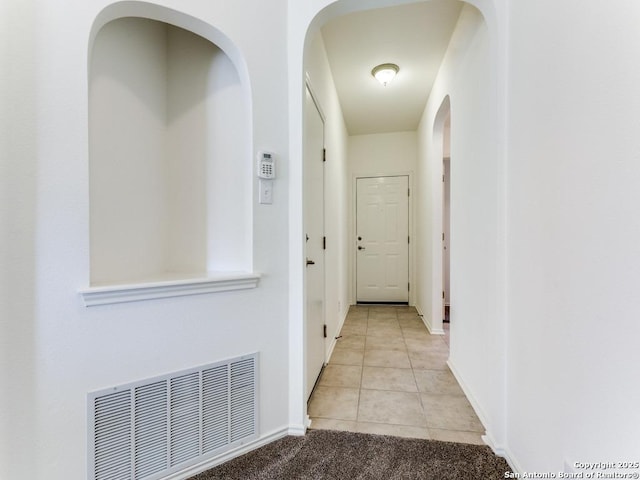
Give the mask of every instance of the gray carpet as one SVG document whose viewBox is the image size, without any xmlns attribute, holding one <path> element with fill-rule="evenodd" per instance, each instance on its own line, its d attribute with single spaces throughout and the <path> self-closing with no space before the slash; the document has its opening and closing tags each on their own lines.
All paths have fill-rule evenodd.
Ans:
<svg viewBox="0 0 640 480">
<path fill-rule="evenodd" d="M 494 455 L 489 447 L 465 444 L 326 430 L 309 430 L 305 436 L 288 436 L 191 478 L 190 480 L 314 480 L 318 479 L 403 480 L 488 480 L 505 478 L 505 472 L 512 472 L 505 460 Z"/>
</svg>

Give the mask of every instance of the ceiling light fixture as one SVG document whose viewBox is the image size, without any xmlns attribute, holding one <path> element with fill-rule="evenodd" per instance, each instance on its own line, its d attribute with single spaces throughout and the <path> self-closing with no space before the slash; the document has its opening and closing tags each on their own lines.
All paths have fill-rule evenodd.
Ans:
<svg viewBox="0 0 640 480">
<path fill-rule="evenodd" d="M 399 69 L 398 65 L 390 63 L 386 63 L 377 66 L 373 68 L 371 72 L 374 77 L 385 87 L 395 76 L 398 73 Z"/>
</svg>

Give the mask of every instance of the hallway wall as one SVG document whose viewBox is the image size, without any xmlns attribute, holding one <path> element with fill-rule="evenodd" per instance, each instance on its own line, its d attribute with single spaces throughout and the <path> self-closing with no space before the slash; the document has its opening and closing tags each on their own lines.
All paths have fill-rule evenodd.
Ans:
<svg viewBox="0 0 640 480">
<path fill-rule="evenodd" d="M 450 294 L 451 340 L 449 364 L 487 429 L 487 434 L 495 445 L 502 444 L 504 393 L 502 382 L 503 363 L 500 318 L 497 314 L 500 281 L 497 269 L 499 262 L 499 199 L 500 166 L 495 144 L 495 126 L 486 120 L 492 117 L 495 99 L 492 89 L 492 61 L 488 28 L 481 15 L 475 8 L 467 5 L 462 12 L 424 113 L 419 129 L 418 196 L 417 222 L 418 228 L 418 290 L 416 303 L 431 331 L 436 333 L 442 329 L 442 281 L 443 135 L 445 112 L 439 112 L 443 102 L 450 102 L 451 118 L 451 157 Z"/>
<path fill-rule="evenodd" d="M 325 316 L 328 333 L 326 347 L 327 358 L 335 343 L 335 338 L 339 333 L 349 308 L 349 259 L 348 189 L 349 185 L 347 155 L 348 136 L 321 34 L 317 33 L 308 39 L 308 45 L 305 51 L 305 74 L 308 74 L 311 86 L 325 118 L 325 147 L 326 151 L 325 174 L 325 231 L 327 239 L 327 248 L 325 252 Z"/>
<path fill-rule="evenodd" d="M 557 472 L 575 462 L 640 460 L 640 391 L 639 378 L 640 298 L 636 289 L 640 282 L 640 189 L 640 95 L 640 65 L 631 59 L 640 58 L 640 3 L 622 0 L 607 2 L 588 0 L 577 3 L 546 1 L 514 2 L 510 5 L 508 123 L 508 317 L 508 434 L 510 451 L 522 469 Z"/>
<path fill-rule="evenodd" d="M 349 169 L 351 177 L 362 176 L 379 176 L 409 173 L 415 171 L 417 156 L 417 135 L 415 131 L 362 135 L 354 135 L 349 137 Z"/>
<path fill-rule="evenodd" d="M 89 286 L 88 83 L 89 40 L 93 22 L 104 7 L 116 2 L 101 0 L 1 1 L 0 116 L 2 120 L 0 211 L 2 238 L 0 353 L 0 479 L 85 479 L 87 472 L 87 392 L 97 390 L 256 351 L 260 352 L 260 431 L 262 438 L 305 429 L 300 417 L 298 423 L 289 420 L 288 339 L 288 178 L 287 83 L 264 72 L 287 71 L 287 1 L 243 1 L 243 9 L 252 15 L 241 15 L 226 2 L 163 1 L 171 10 L 134 2 L 118 2 L 118 14 L 150 14 L 208 36 L 231 57 L 243 81 L 252 119 L 243 158 L 251 177 L 250 217 L 235 220 L 251 224 L 253 269 L 263 275 L 256 289 L 85 308 L 77 290 Z M 255 155 L 259 148 L 275 152 L 279 176 L 274 182 L 273 205 L 258 205 L 255 195 Z M 255 35 L 266 30 L 270 35 Z"/>
</svg>

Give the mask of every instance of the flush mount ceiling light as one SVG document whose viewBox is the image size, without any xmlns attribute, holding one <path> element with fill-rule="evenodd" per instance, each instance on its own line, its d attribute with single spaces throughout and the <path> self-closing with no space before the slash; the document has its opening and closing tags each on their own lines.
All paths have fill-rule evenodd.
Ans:
<svg viewBox="0 0 640 480">
<path fill-rule="evenodd" d="M 386 63 L 377 66 L 372 69 L 372 75 L 385 87 L 395 76 L 398 73 L 399 69 L 398 65 L 390 63 Z"/>
</svg>

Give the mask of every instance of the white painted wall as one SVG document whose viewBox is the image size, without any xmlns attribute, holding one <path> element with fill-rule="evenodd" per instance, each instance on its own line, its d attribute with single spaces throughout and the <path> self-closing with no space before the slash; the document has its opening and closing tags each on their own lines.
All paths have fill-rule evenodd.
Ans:
<svg viewBox="0 0 640 480">
<path fill-rule="evenodd" d="M 382 176 L 402 173 L 406 174 L 415 170 L 417 157 L 417 135 L 415 131 L 378 134 L 349 136 L 349 165 L 352 178 L 358 176 Z"/>
<path fill-rule="evenodd" d="M 251 194 L 253 162 L 250 145 L 249 92 L 243 89 L 236 69 L 227 55 L 209 41 L 178 28 L 169 27 L 167 48 L 169 88 L 167 120 L 168 176 L 170 204 L 169 254 L 168 271 L 175 272 L 251 270 Z"/>
<path fill-rule="evenodd" d="M 450 365 L 486 427 L 489 438 L 495 446 L 503 446 L 504 404 L 504 352 L 502 319 L 498 313 L 501 300 L 500 251 L 501 164 L 496 145 L 495 103 L 495 61 L 492 57 L 491 38 L 488 27 L 479 11 L 467 4 L 463 10 L 427 104 L 419 129 L 419 162 L 417 180 L 418 270 L 417 305 L 432 332 L 442 331 L 442 267 L 443 197 L 443 140 L 446 134 L 445 121 L 449 104 L 451 117 L 450 148 L 451 164 L 450 231 L 451 258 L 450 267 L 450 302 L 451 332 Z"/>
<path fill-rule="evenodd" d="M 446 89 L 434 90 L 421 127 L 421 159 L 432 157 L 434 143 L 429 141 L 436 112 L 445 94 L 451 95 L 452 227 L 452 341 L 451 364 L 488 428 L 489 440 L 505 454 L 519 471 L 559 472 L 576 461 L 593 462 L 637 455 L 640 439 L 638 434 L 640 389 L 628 379 L 637 377 L 638 351 L 634 343 L 640 332 L 636 319 L 640 306 L 631 286 L 638 283 L 637 261 L 640 230 L 633 219 L 640 173 L 638 166 L 637 113 L 640 106 L 634 99 L 640 71 L 627 62 L 639 54 L 634 29 L 640 16 L 640 8 L 591 2 L 576 9 L 547 2 L 509 6 L 509 46 L 494 43 L 505 33 L 488 19 L 488 32 L 470 29 L 467 45 L 459 45 L 456 67 L 449 69 L 445 60 L 439 79 L 446 79 Z M 502 97 L 493 89 L 503 84 L 508 81 L 506 137 L 500 127 Z M 419 179 L 437 179 L 436 164 L 428 161 L 420 167 Z M 420 214 L 427 224 L 439 225 L 437 207 Z M 436 274 L 440 267 L 425 260 L 424 271 Z M 501 284 L 501 265 L 506 266 L 507 283 Z M 427 304 L 430 292 L 428 287 L 420 300 Z M 507 166 L 500 164 L 501 152 L 506 152 Z M 424 205 L 436 205 L 435 199 L 426 197 Z M 430 248 L 440 248 L 434 236 Z M 611 235 L 623 227 L 624 235 Z M 554 7 L 553 21 L 547 21 Z"/>
<path fill-rule="evenodd" d="M 638 213 L 640 176 L 640 96 L 640 66 L 633 59 L 640 57 L 637 26 L 640 21 L 640 4 L 627 1 L 600 2 L 589 0 L 573 6 L 546 0 L 534 3 L 518 2 L 510 4 L 510 37 L 508 115 L 508 225 L 509 229 L 508 298 L 509 327 L 508 392 L 508 437 L 511 454 L 523 469 L 562 470 L 564 461 L 615 461 L 629 457 L 638 459 L 640 450 L 640 385 L 634 380 L 640 376 L 639 322 L 640 298 L 635 290 L 640 283 L 640 225 Z"/>
<path fill-rule="evenodd" d="M 168 252 L 167 234 L 171 225 L 167 213 L 170 203 L 167 193 L 168 178 L 165 139 L 168 88 L 166 47 L 167 33 L 164 24 L 150 20 L 130 18 L 115 21 L 106 25 L 97 37 L 91 57 L 90 74 L 89 128 L 90 136 L 89 147 L 91 250 L 91 279 L 94 284 L 117 281 L 129 281 L 160 274 L 165 271 Z"/>
<path fill-rule="evenodd" d="M 309 37 L 305 55 L 305 73 L 308 77 L 315 98 L 321 108 L 324 119 L 326 157 L 325 168 L 325 231 L 327 239 L 327 248 L 325 254 L 325 318 L 328 334 L 325 346 L 327 359 L 334 345 L 349 308 L 348 248 L 349 244 L 348 185 L 349 187 L 347 153 L 348 135 L 335 88 L 322 37 L 319 32 Z"/>
<path fill-rule="evenodd" d="M 36 283 L 35 267 L 37 262 L 36 247 L 36 222 L 35 193 L 37 189 L 36 160 L 38 153 L 37 110 L 34 92 L 37 67 L 35 50 L 36 28 L 32 22 L 25 22 L 24 18 L 32 18 L 35 12 L 34 1 L 12 2 L 1 1 L 0 6 L 0 245 L 0 478 L 35 478 L 32 455 L 37 425 L 33 418 L 36 407 L 36 348 L 33 318 Z"/>
<path fill-rule="evenodd" d="M 264 75 L 265 71 L 287 72 L 286 2 L 248 0 L 242 9 L 253 15 L 240 15 L 226 3 L 163 1 L 172 12 L 123 1 L 100 19 L 130 14 L 126 6 L 139 5 L 136 14 L 150 12 L 152 17 L 193 29 L 223 48 L 236 67 L 249 101 L 251 120 L 248 143 L 238 146 L 252 166 L 256 149 L 267 148 L 278 154 L 279 177 L 274 184 L 274 205 L 258 207 L 252 192 L 246 192 L 253 210 L 249 218 L 236 220 L 252 224 L 252 269 L 263 274 L 258 289 L 85 309 L 77 291 L 89 284 L 89 218 L 88 99 L 89 41 L 94 20 L 109 1 L 49 1 L 1 2 L 2 55 L 0 72 L 3 136 L 1 156 L 2 292 L 0 434 L 0 478 L 63 479 L 86 477 L 87 440 L 86 395 L 90 391 L 254 351 L 260 351 L 260 430 L 263 437 L 301 427 L 290 420 L 288 408 L 288 293 L 287 180 L 288 176 L 287 85 L 279 76 Z M 255 32 L 267 29 L 271 35 L 258 37 Z M 255 176 L 251 173 L 250 184 L 255 187 Z"/>
</svg>

